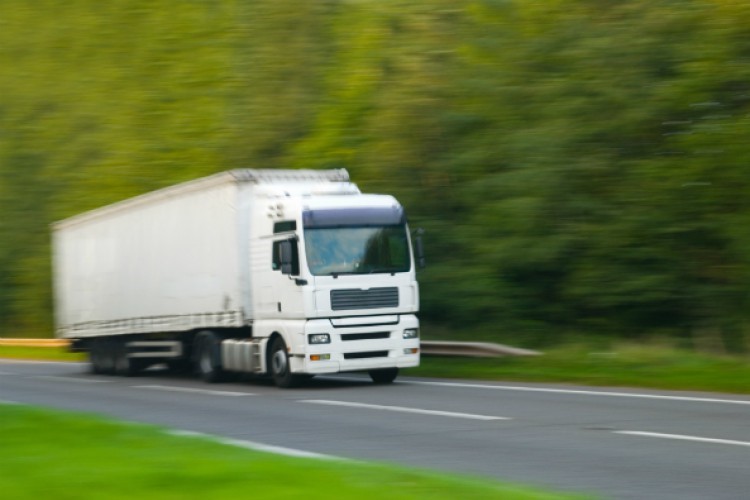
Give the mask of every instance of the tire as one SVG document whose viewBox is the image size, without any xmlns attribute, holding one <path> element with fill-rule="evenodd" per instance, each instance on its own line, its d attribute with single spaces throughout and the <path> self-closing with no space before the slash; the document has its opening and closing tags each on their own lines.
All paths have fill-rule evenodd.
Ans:
<svg viewBox="0 0 750 500">
<path fill-rule="evenodd" d="M 219 337 L 212 332 L 202 332 L 196 337 L 194 362 L 196 371 L 205 382 L 210 383 L 217 383 L 225 380 L 225 373 L 221 366 L 220 345 L 221 341 Z"/>
<path fill-rule="evenodd" d="M 369 374 L 373 382 L 377 384 L 389 384 L 393 382 L 397 377 L 399 372 L 398 368 L 390 368 L 386 369 L 370 370 Z"/>
<path fill-rule="evenodd" d="M 114 375 L 116 368 L 116 343 L 113 339 L 109 338 L 104 341 L 103 361 L 104 373 L 108 375 Z"/>
<path fill-rule="evenodd" d="M 276 337 L 272 343 L 268 363 L 269 369 L 276 385 L 281 388 L 289 388 L 297 386 L 304 380 L 304 376 L 296 375 L 292 374 L 290 369 L 289 356 L 285 342 L 281 337 Z"/>
<path fill-rule="evenodd" d="M 128 350 L 125 340 L 113 342 L 114 360 L 114 371 L 116 375 L 127 377 L 132 377 L 138 375 L 142 368 L 140 360 L 128 356 Z"/>
<path fill-rule="evenodd" d="M 90 372 L 93 374 L 100 375 L 104 373 L 103 369 L 102 360 L 102 350 L 99 341 L 93 341 L 89 347 L 88 353 L 88 357 L 90 364 Z"/>
<path fill-rule="evenodd" d="M 114 373 L 115 369 L 115 361 L 114 342 L 108 338 L 100 338 L 95 340 L 94 340 L 90 348 L 90 357 L 92 365 L 92 371 L 96 374 L 110 375 Z"/>
</svg>

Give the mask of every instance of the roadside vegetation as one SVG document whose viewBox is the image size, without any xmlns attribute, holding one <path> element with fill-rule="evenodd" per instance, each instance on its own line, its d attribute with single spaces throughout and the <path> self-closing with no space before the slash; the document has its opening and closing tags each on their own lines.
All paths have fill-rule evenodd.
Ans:
<svg viewBox="0 0 750 500">
<path fill-rule="evenodd" d="M 657 343 L 638 344 L 621 342 L 607 346 L 581 342 L 545 350 L 543 355 L 528 357 L 480 358 L 422 357 L 421 367 L 402 371 L 403 376 L 458 378 L 493 381 L 511 381 L 557 383 L 570 383 L 586 385 L 632 387 L 677 390 L 687 390 L 750 394 L 750 363 L 746 357 L 702 354 Z M 67 353 L 60 348 L 0 347 L 0 358 L 34 360 L 85 361 L 85 355 Z"/>
<path fill-rule="evenodd" d="M 750 140 L 750 3 L 709 0 L 561 0 L 552 2 L 457 0 L 300 2 L 296 0 L 181 2 L 174 0 L 83 0 L 75 2 L 4 0 L 1 8 L 0 65 L 14 70 L 0 72 L 0 318 L 16 338 L 52 331 L 52 309 L 49 222 L 184 180 L 235 168 L 347 168 L 364 191 L 394 193 L 408 210 L 411 226 L 424 228 L 429 267 L 420 273 L 421 318 L 457 331 L 513 332 L 513 346 L 531 339 L 546 349 L 570 331 L 636 342 L 657 336 L 680 340 L 686 350 L 704 350 L 707 343 L 725 353 L 747 353 L 750 336 Z"/>
<path fill-rule="evenodd" d="M 84 361 L 86 358 L 85 354 L 75 353 L 71 353 L 63 348 L 45 347 L 28 347 L 6 346 L 0 346 L 0 359 L 34 360 L 45 361 Z"/>
<path fill-rule="evenodd" d="M 638 344 L 618 343 L 604 350 L 594 348 L 587 344 L 570 345 L 545 350 L 543 355 L 531 357 L 473 358 L 423 357 L 420 367 L 406 371 L 406 375 L 433 377 L 462 378 L 482 380 L 581 384 L 585 385 L 721 392 L 743 394 L 750 394 L 750 361 L 741 357 L 702 354 L 656 344 Z"/>
<path fill-rule="evenodd" d="M 52 498 L 59 499 L 111 499 L 264 498 L 356 498 L 360 499 L 493 498 L 524 500 L 570 498 L 575 497 L 530 488 L 447 474 L 440 474 L 369 463 L 291 458 L 219 444 L 207 438 L 174 436 L 157 427 L 111 422 L 89 416 L 49 411 L 17 405 L 0 404 L 0 440 L 3 444 L 0 456 L 0 490 L 5 498 L 22 499 Z"/>
</svg>

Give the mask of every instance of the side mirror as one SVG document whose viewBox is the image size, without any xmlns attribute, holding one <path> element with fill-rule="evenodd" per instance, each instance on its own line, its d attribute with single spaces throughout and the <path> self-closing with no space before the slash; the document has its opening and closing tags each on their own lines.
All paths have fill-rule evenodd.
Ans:
<svg viewBox="0 0 750 500">
<path fill-rule="evenodd" d="M 291 275 L 293 271 L 293 258 L 292 241 L 287 240 L 280 242 L 278 249 L 279 253 L 278 257 L 281 267 L 281 273 L 287 275 Z"/>
<path fill-rule="evenodd" d="M 421 228 L 417 230 L 414 240 L 415 259 L 418 267 L 421 269 L 426 267 L 426 262 L 423 243 L 422 235 L 424 231 Z"/>
</svg>

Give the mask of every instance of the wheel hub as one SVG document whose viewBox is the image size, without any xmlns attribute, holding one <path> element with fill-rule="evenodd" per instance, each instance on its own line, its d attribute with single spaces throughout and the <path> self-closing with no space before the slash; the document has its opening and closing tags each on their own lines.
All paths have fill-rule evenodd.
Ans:
<svg viewBox="0 0 750 500">
<path fill-rule="evenodd" d="M 286 373 L 287 367 L 287 358 L 285 354 L 282 350 L 277 350 L 273 355 L 272 360 L 272 364 L 274 373 L 282 375 L 282 374 Z"/>
<path fill-rule="evenodd" d="M 203 373 L 210 373 L 213 369 L 211 355 L 208 349 L 204 349 L 201 356 L 200 361 L 200 366 Z"/>
</svg>

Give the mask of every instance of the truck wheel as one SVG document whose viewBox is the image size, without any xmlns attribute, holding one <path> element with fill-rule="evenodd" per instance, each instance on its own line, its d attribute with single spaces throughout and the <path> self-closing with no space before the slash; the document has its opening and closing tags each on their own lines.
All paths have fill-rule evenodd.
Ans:
<svg viewBox="0 0 750 500">
<path fill-rule="evenodd" d="M 97 341 L 91 343 L 89 347 L 88 354 L 88 358 L 90 363 L 90 367 L 91 373 L 99 375 L 103 374 L 102 357 L 101 347 Z"/>
<path fill-rule="evenodd" d="M 198 373 L 205 382 L 212 383 L 220 382 L 224 379 L 225 373 L 221 367 L 220 358 L 220 339 L 212 332 L 203 332 L 198 335 L 195 343 L 196 349 L 195 366 Z"/>
<path fill-rule="evenodd" d="M 370 370 L 369 374 L 373 382 L 377 384 L 389 384 L 393 382 L 397 376 L 399 372 L 398 368 L 390 368 L 386 369 Z"/>
<path fill-rule="evenodd" d="M 281 388 L 289 388 L 294 387 L 300 384 L 304 378 L 303 376 L 295 375 L 291 373 L 289 360 L 289 356 L 285 342 L 281 337 L 276 337 L 271 346 L 269 363 L 271 374 L 276 385 Z"/>
<path fill-rule="evenodd" d="M 111 339 L 106 339 L 104 342 L 103 361 L 104 373 L 108 375 L 116 375 L 116 370 L 117 344 L 115 340 Z"/>
<path fill-rule="evenodd" d="M 114 373 L 115 364 L 114 359 L 115 354 L 112 341 L 105 338 L 94 340 L 90 347 L 89 356 L 92 367 L 92 372 L 96 374 L 101 374 L 108 375 Z"/>
<path fill-rule="evenodd" d="M 127 346 L 125 341 L 120 341 L 113 344 L 114 356 L 114 372 L 118 375 L 128 377 L 136 376 L 141 370 L 140 360 L 129 357 Z"/>
</svg>

